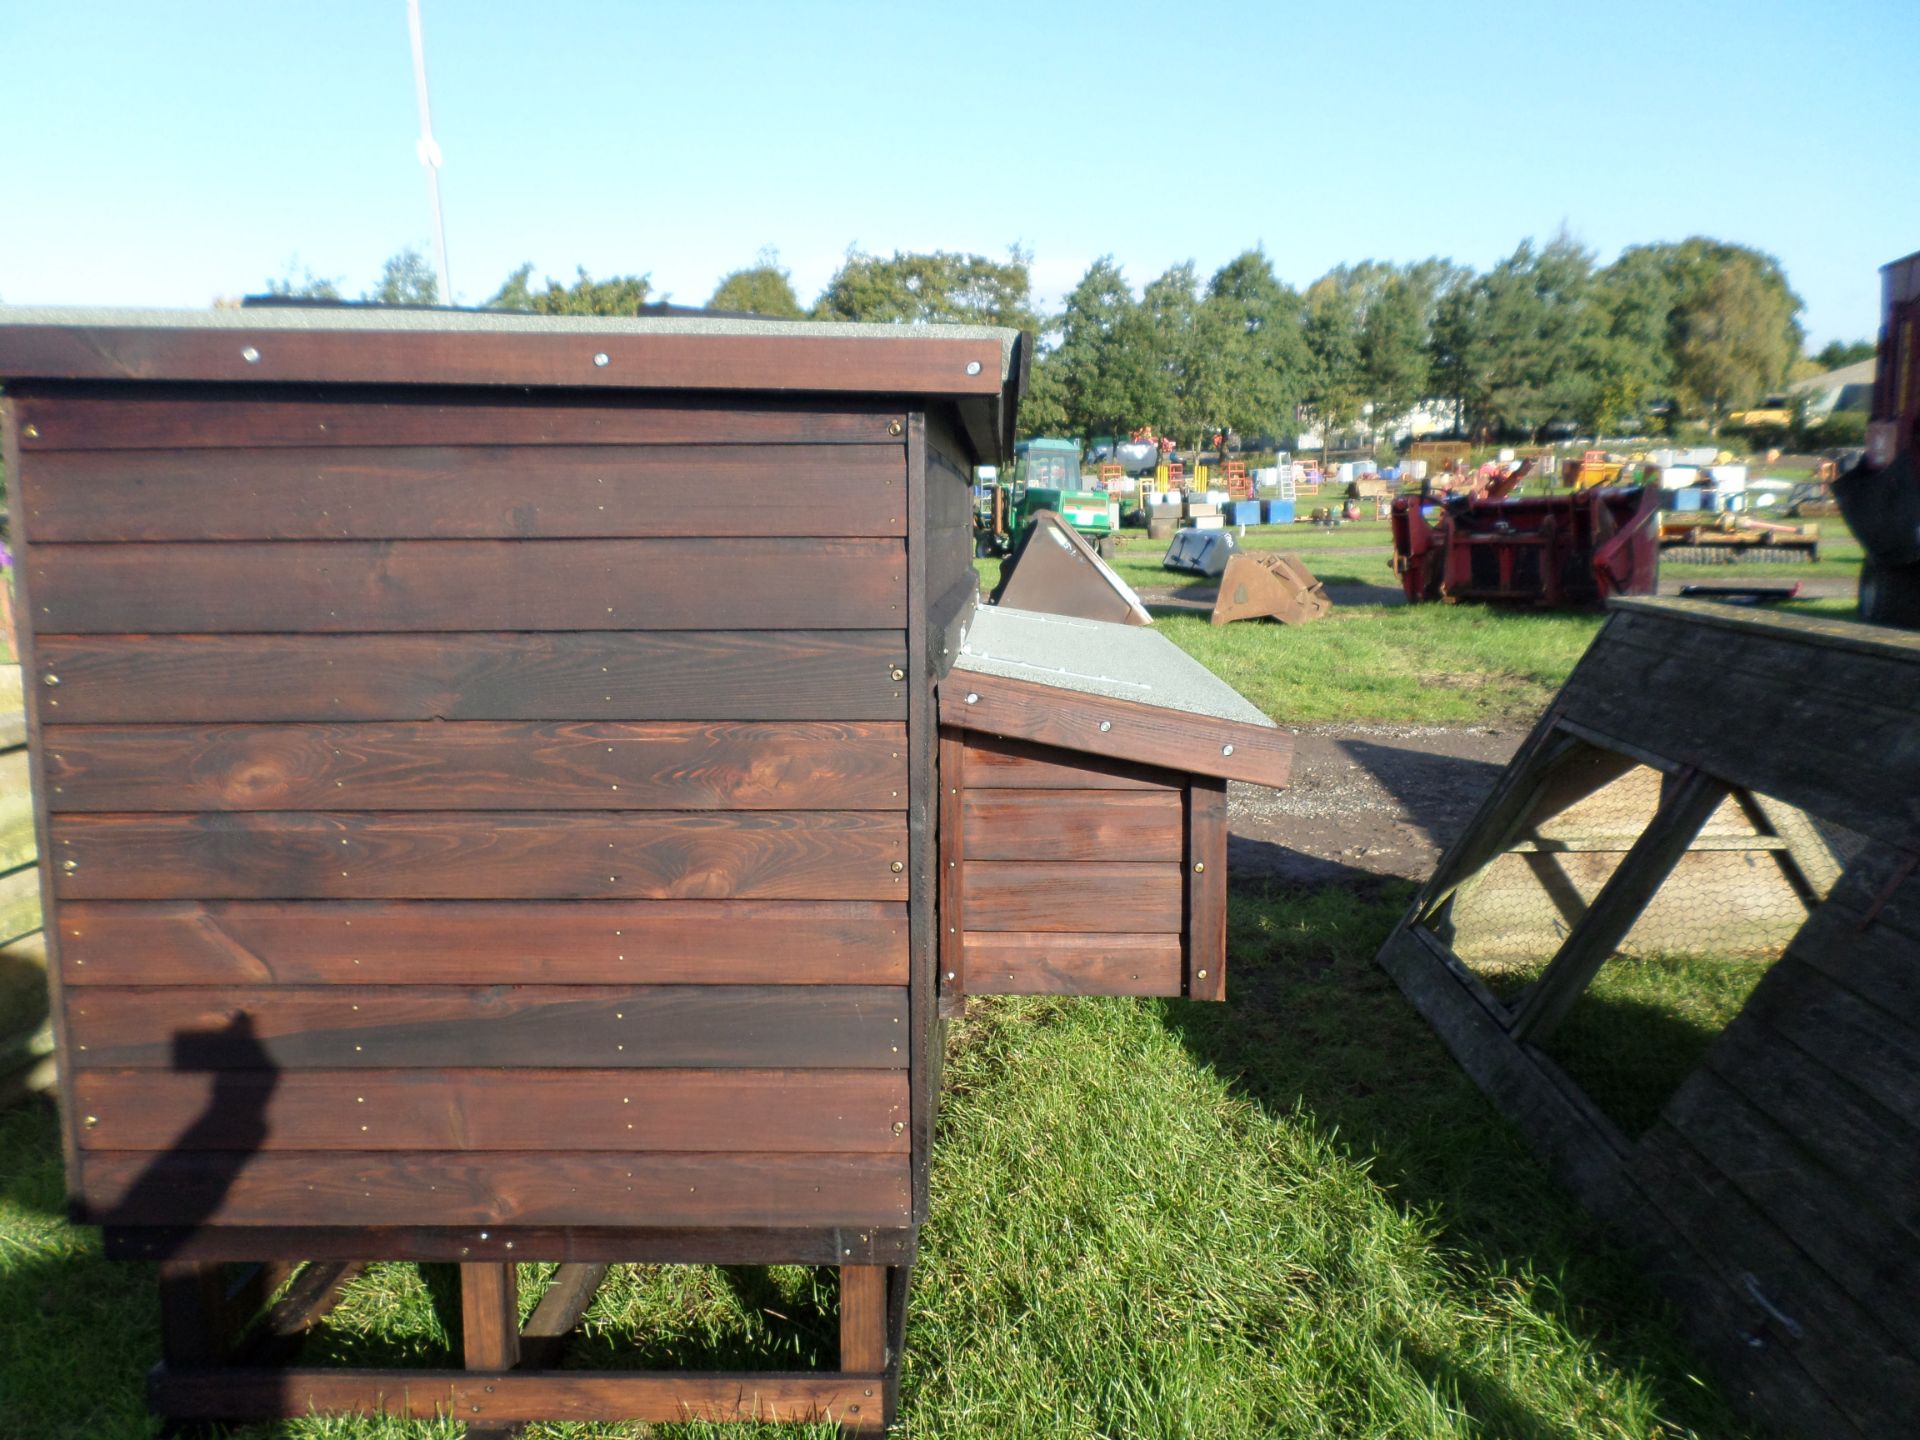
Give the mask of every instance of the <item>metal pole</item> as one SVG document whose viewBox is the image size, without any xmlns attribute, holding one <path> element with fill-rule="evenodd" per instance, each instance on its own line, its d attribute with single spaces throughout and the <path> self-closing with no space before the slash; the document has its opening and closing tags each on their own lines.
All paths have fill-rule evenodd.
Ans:
<svg viewBox="0 0 1920 1440">
<path fill-rule="evenodd" d="M 454 301 L 447 256 L 447 251 L 438 180 L 441 152 L 432 132 L 419 0 L 407 0 L 407 5 L 413 64 L 421 133 L 416 148 L 420 161 L 426 169 L 429 196 L 434 228 L 434 239 L 441 303 L 451 305 Z"/>
</svg>

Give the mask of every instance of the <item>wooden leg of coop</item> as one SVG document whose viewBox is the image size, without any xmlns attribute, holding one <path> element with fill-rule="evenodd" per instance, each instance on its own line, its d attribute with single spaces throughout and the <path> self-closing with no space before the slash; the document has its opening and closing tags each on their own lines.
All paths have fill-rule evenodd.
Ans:
<svg viewBox="0 0 1920 1440">
<path fill-rule="evenodd" d="M 840 1369 L 843 1373 L 873 1375 L 890 1374 L 887 1267 L 874 1265 L 840 1266 Z M 857 1413 L 851 1401 L 840 1418 L 848 1432 L 869 1433 L 892 1420 L 890 1386 L 875 1386 L 877 1393 L 860 1396 Z"/>
<path fill-rule="evenodd" d="M 169 1367 L 213 1365 L 226 1358 L 235 1340 L 225 1267 L 220 1262 L 162 1261 L 159 1267 L 163 1354 Z"/>
<path fill-rule="evenodd" d="M 508 1370 L 519 1363 L 519 1334 L 516 1267 L 511 1264 L 487 1263 L 462 1263 L 461 1284 L 463 1360 L 469 1370 Z"/>
</svg>

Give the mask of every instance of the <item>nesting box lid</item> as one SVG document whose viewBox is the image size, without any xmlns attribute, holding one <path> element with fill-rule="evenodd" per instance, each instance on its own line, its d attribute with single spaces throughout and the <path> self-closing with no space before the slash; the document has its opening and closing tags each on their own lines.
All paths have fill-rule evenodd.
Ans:
<svg viewBox="0 0 1920 1440">
<path fill-rule="evenodd" d="M 994 606 L 979 608 L 972 619 L 951 673 L 940 687 L 941 720 L 946 724 L 1195 773 L 1272 785 L 1286 783 L 1292 738 L 1248 700 L 1158 632 L 1141 627 Z"/>
</svg>

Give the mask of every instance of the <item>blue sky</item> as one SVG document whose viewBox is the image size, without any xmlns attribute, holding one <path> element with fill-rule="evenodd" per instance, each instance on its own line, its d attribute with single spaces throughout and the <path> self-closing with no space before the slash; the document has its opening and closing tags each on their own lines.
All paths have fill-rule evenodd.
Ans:
<svg viewBox="0 0 1920 1440">
<path fill-rule="evenodd" d="M 1284 279 L 1301 286 L 1338 262 L 1444 255 L 1479 268 L 1563 225 L 1608 260 L 1625 244 L 1705 233 L 1775 253 L 1803 298 L 1812 342 L 1869 335 L 1877 322 L 1877 266 L 1920 247 L 1920 3 L 1910 0 L 1719 4 L 1267 3 L 684 4 L 422 0 L 454 286 L 462 301 L 482 301 L 520 261 L 556 276 L 644 272 L 677 302 L 704 303 L 718 277 L 774 245 L 808 301 L 848 250 L 1031 248 L 1038 291 L 1054 302 L 1098 255 L 1113 253 L 1136 285 L 1183 259 L 1209 271 L 1246 246 L 1261 243 Z M 403 1 L 0 0 L 0 120 L 9 139 L 0 198 L 0 298 L 8 302 L 190 305 L 261 288 L 294 258 L 358 294 L 400 246 L 430 242 Z"/>
</svg>

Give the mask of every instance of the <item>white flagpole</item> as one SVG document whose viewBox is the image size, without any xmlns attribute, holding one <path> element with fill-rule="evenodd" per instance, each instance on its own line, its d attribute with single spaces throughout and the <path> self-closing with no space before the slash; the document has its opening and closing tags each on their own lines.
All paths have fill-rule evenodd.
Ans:
<svg viewBox="0 0 1920 1440">
<path fill-rule="evenodd" d="M 416 148 L 419 159 L 427 171 L 428 189 L 434 227 L 434 235 L 441 304 L 452 305 L 454 300 L 450 277 L 438 179 L 442 155 L 432 133 L 419 0 L 407 0 L 408 17 L 421 133 Z"/>
</svg>

